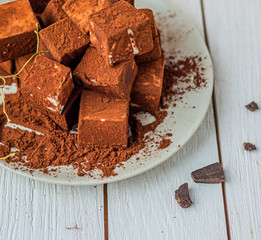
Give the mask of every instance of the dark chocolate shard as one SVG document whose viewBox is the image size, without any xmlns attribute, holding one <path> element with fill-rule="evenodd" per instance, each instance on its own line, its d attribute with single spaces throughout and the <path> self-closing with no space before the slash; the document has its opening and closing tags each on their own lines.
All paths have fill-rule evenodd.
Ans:
<svg viewBox="0 0 261 240">
<path fill-rule="evenodd" d="M 243 145 L 245 151 L 255 151 L 257 149 L 255 145 L 251 143 L 244 142 Z"/>
<path fill-rule="evenodd" d="M 184 184 L 180 186 L 178 190 L 175 191 L 175 198 L 180 206 L 183 208 L 187 208 L 191 206 L 192 205 L 192 201 L 190 197 L 188 187 L 188 183 L 184 183 Z"/>
<path fill-rule="evenodd" d="M 245 106 L 247 109 L 253 112 L 259 109 L 258 104 L 257 106 L 257 102 L 256 104 L 253 100 L 252 102 Z"/>
<path fill-rule="evenodd" d="M 225 178 L 223 169 L 221 164 L 219 163 L 215 163 L 210 165 L 195 171 L 191 173 L 191 175 L 193 179 L 196 183 L 218 183 L 225 182 Z"/>
</svg>

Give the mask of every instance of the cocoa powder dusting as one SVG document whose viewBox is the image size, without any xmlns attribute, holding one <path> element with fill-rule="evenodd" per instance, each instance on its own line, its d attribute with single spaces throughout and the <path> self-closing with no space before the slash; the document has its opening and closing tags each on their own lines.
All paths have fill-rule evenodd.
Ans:
<svg viewBox="0 0 261 240">
<path fill-rule="evenodd" d="M 39 134 L 19 129 L 19 128 L 14 129 L 6 126 L 6 119 L 4 115 L 0 114 L 0 158 L 8 155 L 11 151 L 16 153 L 16 155 L 5 160 L 8 163 L 15 163 L 27 167 L 29 171 L 37 169 L 47 174 L 51 171 L 58 171 L 54 167 L 65 165 L 66 166 L 70 165 L 77 169 L 79 177 L 87 174 L 92 176 L 92 171 L 97 169 L 101 171 L 103 177 L 107 177 L 115 175 L 115 168 L 120 166 L 134 155 L 144 148 L 148 140 L 145 136 L 146 133 L 155 131 L 158 125 L 162 123 L 167 114 L 167 110 L 170 104 L 175 108 L 177 101 L 182 101 L 183 95 L 189 91 L 193 91 L 205 87 L 207 84 L 204 74 L 205 69 L 202 65 L 203 59 L 197 56 L 179 58 L 172 56 L 167 58 L 164 77 L 163 90 L 161 102 L 161 110 L 154 113 L 156 121 L 144 126 L 135 116 L 135 112 L 130 112 L 130 125 L 132 134 L 129 140 L 129 144 L 127 148 L 113 148 L 101 149 L 93 146 L 82 149 L 78 149 L 77 140 L 78 135 L 72 132 L 68 132 L 63 130 L 47 116 L 29 106 L 25 101 L 25 97 L 19 93 L 6 96 L 6 109 L 12 123 L 21 125 L 39 132 Z M 161 137 L 161 141 L 154 143 L 159 145 L 157 149 L 162 149 L 168 147 L 171 143 L 171 134 L 166 134 Z M 168 37 L 167 41 L 174 41 Z M 0 106 L 0 112 L 2 113 L 2 106 Z M 152 137 L 148 141 L 154 141 Z"/>
<path fill-rule="evenodd" d="M 163 92 L 163 100 L 162 106 L 166 109 L 168 104 L 165 103 L 171 101 L 174 107 L 176 101 L 182 100 L 182 97 L 186 92 L 196 90 L 207 86 L 207 82 L 204 76 L 205 69 L 202 65 L 202 58 L 197 56 L 192 56 L 190 57 L 186 57 L 182 59 L 176 59 L 175 57 L 171 57 L 166 60 L 166 64 L 164 73 Z"/>
<path fill-rule="evenodd" d="M 33 132 L 24 131 L 4 126 L 6 122 L 3 115 L 0 116 L 2 133 L 0 137 L 0 141 L 5 145 L 0 145 L 2 158 L 9 153 L 11 147 L 18 149 L 15 156 L 6 160 L 7 163 L 15 162 L 32 169 L 38 169 L 45 173 L 48 173 L 47 167 L 54 167 L 64 165 L 68 166 L 71 165 L 78 170 L 78 175 L 91 174 L 91 171 L 97 169 L 101 170 L 103 177 L 115 175 L 114 169 L 126 161 L 133 155 L 139 152 L 144 146 L 143 138 L 146 133 L 154 129 L 162 122 L 166 115 L 165 111 L 159 111 L 155 113 L 156 120 L 151 124 L 144 126 L 134 117 L 131 118 L 130 123 L 132 130 L 132 135 L 129 139 L 129 145 L 127 149 L 119 148 L 114 148 L 102 149 L 94 147 L 90 147 L 82 149 L 78 149 L 77 142 L 77 134 L 70 133 L 61 129 L 47 116 L 35 111 L 28 106 L 21 94 L 8 96 L 6 104 L 9 115 L 13 122 L 24 126 L 25 125 L 44 134 L 45 135 L 38 135 Z"/>
<path fill-rule="evenodd" d="M 197 57 L 189 57 L 182 60 L 167 59 L 164 80 L 164 84 L 161 105 L 163 110 L 158 111 L 154 113 L 156 120 L 148 125 L 143 126 L 139 120 L 134 115 L 135 111 L 130 113 L 130 123 L 132 135 L 129 139 L 129 144 L 128 148 L 114 148 L 102 149 L 95 147 L 90 147 L 82 149 L 78 149 L 77 142 L 78 135 L 63 130 L 47 116 L 36 110 L 31 108 L 26 102 L 21 93 L 6 96 L 6 105 L 7 111 L 13 123 L 21 125 L 37 131 L 45 135 L 40 135 L 33 132 L 24 131 L 4 126 L 6 122 L 4 114 L 0 115 L 1 124 L 0 129 L 2 133 L 0 136 L 0 157 L 3 157 L 10 153 L 11 148 L 19 149 L 14 157 L 6 159 L 6 163 L 17 163 L 31 170 L 38 169 L 44 173 L 57 170 L 49 167 L 66 166 L 72 165 L 78 171 L 78 175 L 81 176 L 87 174 L 92 175 L 92 171 L 98 169 L 102 172 L 102 177 L 107 177 L 115 175 L 114 169 L 122 164 L 145 147 L 145 134 L 156 129 L 159 124 L 162 123 L 167 114 L 164 109 L 168 108 L 169 102 L 175 106 L 175 102 L 182 99 L 181 96 L 187 92 L 206 86 L 206 81 L 203 76 L 204 69 L 201 66 L 201 59 Z M 163 136 L 158 148 L 161 149 L 168 147 L 171 143 L 170 134 Z"/>
</svg>

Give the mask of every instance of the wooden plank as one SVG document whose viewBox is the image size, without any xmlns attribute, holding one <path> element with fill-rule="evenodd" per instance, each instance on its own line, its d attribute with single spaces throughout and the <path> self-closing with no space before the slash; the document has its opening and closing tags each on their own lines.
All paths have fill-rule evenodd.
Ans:
<svg viewBox="0 0 261 240">
<path fill-rule="evenodd" d="M 144 174 L 122 182 L 112 184 L 108 184 L 109 239 L 226 239 L 227 237 L 223 200 L 221 185 L 204 185 L 194 183 L 189 174 L 194 170 L 219 160 L 218 156 L 212 105 L 206 118 L 200 128 L 187 145 L 177 154 L 165 163 L 154 169 Z M 174 1 L 189 16 L 203 34 L 203 28 L 200 1 L 190 0 Z M 194 203 L 188 210 L 181 209 L 174 198 L 174 192 L 183 182 L 188 182 L 190 187 L 191 197 Z"/>
<path fill-rule="evenodd" d="M 261 164 L 260 151 L 250 153 L 243 151 L 242 145 L 244 141 L 249 141 L 256 144 L 260 150 L 261 144 L 261 116 L 260 112 L 253 113 L 246 110 L 244 106 L 253 100 L 257 101 L 260 106 L 261 72 L 261 49 L 260 45 L 261 39 L 261 32 L 259 26 L 261 19 L 261 1 L 254 0 L 250 3 L 242 0 L 213 0 L 211 1 L 204 1 L 204 8 L 206 23 L 207 34 L 210 48 L 214 62 L 216 81 L 215 98 L 217 111 L 220 141 L 221 155 L 227 178 L 227 182 L 225 186 L 229 222 L 232 239 L 260 239 L 261 233 L 261 217 L 260 213 L 261 205 Z"/>
<path fill-rule="evenodd" d="M 189 174 L 194 170 L 218 160 L 213 122 L 212 110 L 210 110 L 201 127 L 185 148 L 165 163 L 153 170 L 140 176 L 121 182 L 113 184 L 108 184 L 109 227 L 110 238 L 113 239 L 226 239 L 227 237 L 221 185 L 204 185 L 194 183 Z M 181 209 L 174 199 L 174 192 L 183 182 L 188 182 L 190 187 L 191 197 L 194 203 L 189 209 Z"/>
<path fill-rule="evenodd" d="M 61 239 L 65 240 L 76 239 L 104 239 L 104 233 L 103 195 L 103 186 L 87 187 L 78 187 L 62 186 L 47 184 L 25 178 L 0 168 L 0 239 Z M 0 0 L 0 4 L 11 2 L 8 0 Z"/>
<path fill-rule="evenodd" d="M 104 239 L 103 206 L 103 190 L 102 186 L 92 187 L 78 187 L 62 186 L 47 184 L 25 178 L 0 168 L 0 239 L 40 239 Z"/>
</svg>

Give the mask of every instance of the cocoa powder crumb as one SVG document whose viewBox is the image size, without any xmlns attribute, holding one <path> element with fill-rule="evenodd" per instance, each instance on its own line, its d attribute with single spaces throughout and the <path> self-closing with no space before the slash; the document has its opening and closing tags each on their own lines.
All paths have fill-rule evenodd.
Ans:
<svg viewBox="0 0 261 240">
<path fill-rule="evenodd" d="M 160 149 L 164 149 L 168 147 L 172 142 L 170 139 L 163 139 L 160 143 L 159 147 L 157 148 Z"/>
<path fill-rule="evenodd" d="M 253 100 L 252 102 L 245 106 L 248 110 L 254 112 L 259 109 L 258 104 L 257 106 L 257 102 L 256 104 Z"/>
<path fill-rule="evenodd" d="M 257 149 L 255 145 L 251 143 L 244 142 L 243 145 L 245 151 L 255 151 Z"/>
<path fill-rule="evenodd" d="M 204 76 L 205 68 L 202 67 L 202 58 L 198 56 L 192 56 L 178 59 L 171 57 L 166 60 L 166 64 L 164 74 L 163 91 L 161 105 L 162 108 L 165 109 L 167 108 L 168 102 L 172 102 L 172 106 L 177 106 L 175 102 L 180 101 L 184 98 L 181 96 L 188 92 L 197 90 L 207 86 L 207 81 Z"/>
</svg>

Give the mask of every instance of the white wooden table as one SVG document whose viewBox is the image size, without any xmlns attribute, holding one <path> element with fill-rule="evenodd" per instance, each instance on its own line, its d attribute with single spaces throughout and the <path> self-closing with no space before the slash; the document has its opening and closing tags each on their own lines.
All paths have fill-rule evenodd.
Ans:
<svg viewBox="0 0 261 240">
<path fill-rule="evenodd" d="M 215 69 L 215 88 L 213 102 L 201 127 L 185 148 L 162 165 L 140 176 L 122 182 L 92 187 L 71 187 L 46 184 L 24 178 L 0 168 L 0 238 L 5 240 L 14 239 L 69 239 L 114 239 L 118 240 L 173 239 L 204 239 L 208 240 L 231 239 L 240 240 L 261 239 L 261 113 L 251 113 L 245 109 L 244 105 L 255 99 L 261 106 L 261 0 L 246 1 L 242 0 L 172 0 L 191 18 L 206 40 L 213 58 Z M 218 161 L 223 163 L 227 180 L 224 185 L 209 185 L 195 184 L 190 177 L 191 171 Z M 184 181 L 189 183 L 193 204 L 188 210 L 181 209 L 174 199 L 174 192 Z M 251 153 L 243 151 L 242 144 L 245 140 L 255 143 L 260 150 Z"/>
</svg>

